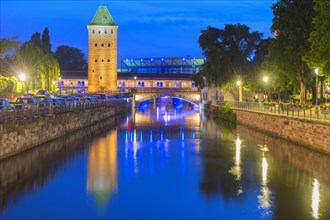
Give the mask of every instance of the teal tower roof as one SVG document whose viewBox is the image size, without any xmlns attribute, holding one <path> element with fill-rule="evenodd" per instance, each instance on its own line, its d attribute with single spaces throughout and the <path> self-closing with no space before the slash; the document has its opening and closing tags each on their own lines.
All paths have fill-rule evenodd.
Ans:
<svg viewBox="0 0 330 220">
<path fill-rule="evenodd" d="M 89 25 L 107 26 L 116 26 L 116 25 L 113 19 L 106 6 L 99 6 L 99 7 L 93 18 L 93 19 Z"/>
</svg>

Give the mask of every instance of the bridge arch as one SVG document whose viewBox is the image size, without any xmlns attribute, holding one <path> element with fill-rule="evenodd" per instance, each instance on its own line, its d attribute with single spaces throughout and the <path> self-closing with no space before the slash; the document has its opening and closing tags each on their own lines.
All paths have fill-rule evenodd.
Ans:
<svg viewBox="0 0 330 220">
<path fill-rule="evenodd" d="M 198 93 L 156 93 L 145 93 L 143 94 L 135 94 L 134 100 L 135 102 L 136 107 L 137 106 L 141 103 L 148 100 L 153 100 L 159 98 L 165 97 L 166 98 L 174 98 L 181 99 L 187 102 L 192 104 L 197 107 L 198 105 L 199 107 L 200 99 L 200 94 Z"/>
</svg>

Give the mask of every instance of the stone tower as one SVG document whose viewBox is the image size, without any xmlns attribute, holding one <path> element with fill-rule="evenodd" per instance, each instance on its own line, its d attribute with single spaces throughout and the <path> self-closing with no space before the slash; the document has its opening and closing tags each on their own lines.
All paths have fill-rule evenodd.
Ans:
<svg viewBox="0 0 330 220">
<path fill-rule="evenodd" d="M 99 6 L 99 7 L 93 19 L 89 25 L 87 25 L 88 33 L 88 92 L 109 91 L 117 91 L 117 31 L 118 27 L 115 23 L 106 6 Z"/>
</svg>

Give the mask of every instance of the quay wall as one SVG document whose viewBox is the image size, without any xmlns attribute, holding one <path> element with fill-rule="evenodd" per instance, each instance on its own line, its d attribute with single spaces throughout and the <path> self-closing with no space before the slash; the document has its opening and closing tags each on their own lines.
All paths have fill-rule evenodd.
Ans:
<svg viewBox="0 0 330 220">
<path fill-rule="evenodd" d="M 131 107 L 131 103 L 122 103 L 115 106 L 106 106 L 95 109 L 91 109 L 80 111 L 34 118 L 14 121 L 6 123 L 0 124 L 0 160 L 47 142 L 68 134 L 119 114 L 127 112 Z"/>
<path fill-rule="evenodd" d="M 274 115 L 249 111 L 245 110 L 233 109 L 236 114 L 237 118 L 237 123 L 242 124 L 255 129 L 263 131 L 272 135 L 286 139 L 293 142 L 307 147 L 314 150 L 325 153 L 330 155 L 330 123 L 320 121 L 285 117 L 287 116 Z"/>
</svg>

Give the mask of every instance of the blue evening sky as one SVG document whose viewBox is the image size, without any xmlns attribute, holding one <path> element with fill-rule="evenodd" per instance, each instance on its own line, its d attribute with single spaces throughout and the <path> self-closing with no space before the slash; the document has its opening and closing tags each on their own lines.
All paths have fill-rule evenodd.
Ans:
<svg viewBox="0 0 330 220">
<path fill-rule="evenodd" d="M 275 0 L 221 0 L 205 1 L 199 0 L 191 1 L 183 0 L 179 1 L 169 0 L 141 1 L 134 0 L 126 1 L 122 0 L 106 1 L 90 1 L 86 0 L 64 1 L 55 0 L 47 1 L 38 0 L 30 1 L 0 0 L 1 7 L 0 24 L 0 37 L 18 36 L 21 41 L 27 41 L 35 31 L 42 32 L 45 27 L 49 28 L 53 52 L 60 45 L 67 45 L 79 48 L 87 55 L 87 24 L 90 23 L 99 5 L 106 5 L 115 21 L 119 25 L 118 48 L 118 59 L 146 57 L 179 56 L 201 56 L 202 52 L 197 42 L 201 30 L 206 29 L 208 25 L 222 29 L 225 23 L 240 23 L 249 25 L 252 30 L 262 32 L 265 38 L 271 36 L 270 28 L 273 15 L 270 8 Z"/>
</svg>

